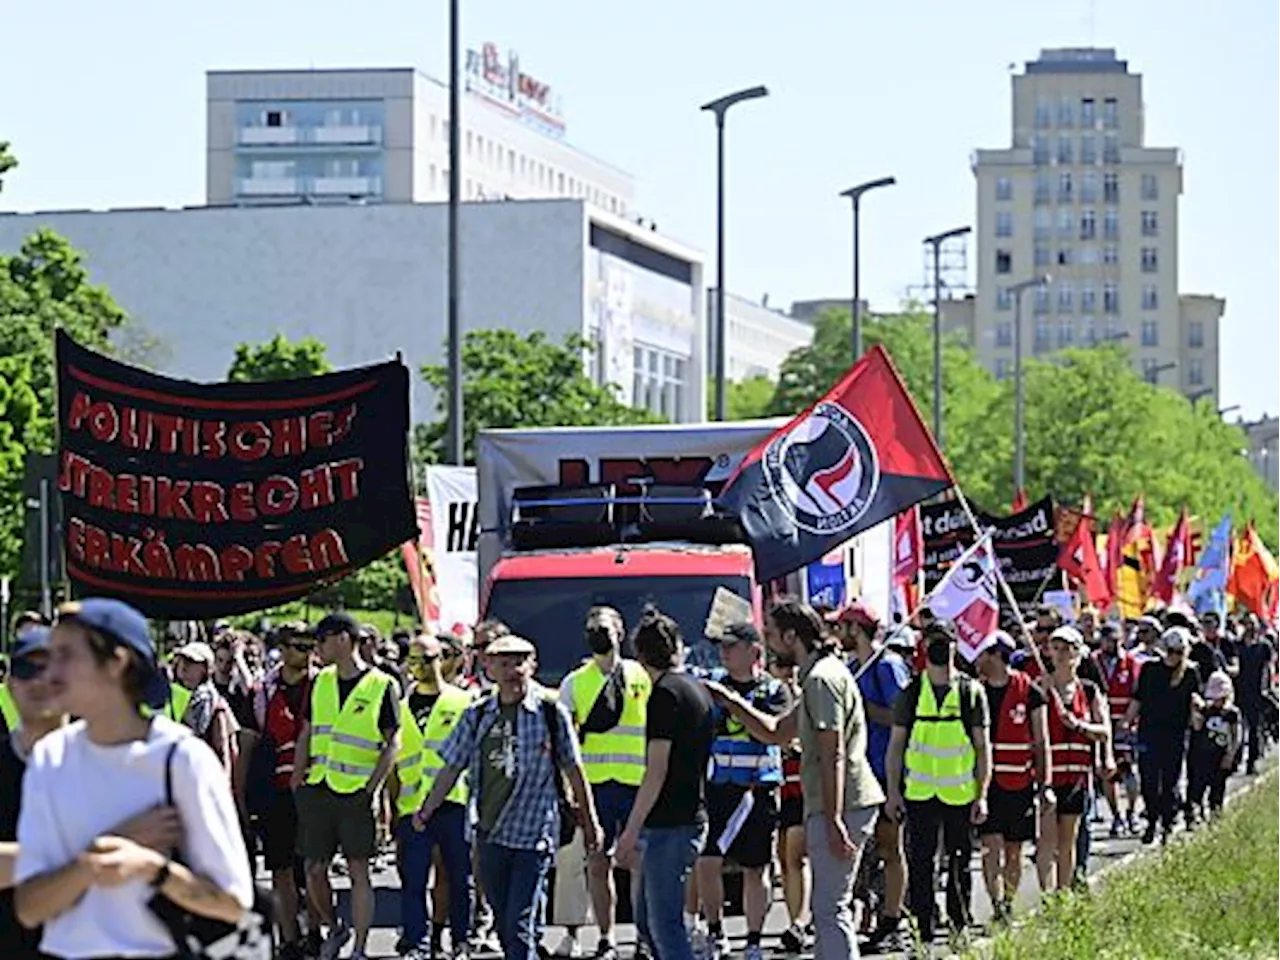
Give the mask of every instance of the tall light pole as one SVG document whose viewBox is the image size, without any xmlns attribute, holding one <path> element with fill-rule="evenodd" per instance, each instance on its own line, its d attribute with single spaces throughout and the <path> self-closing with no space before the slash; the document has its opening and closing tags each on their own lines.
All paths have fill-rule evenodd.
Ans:
<svg viewBox="0 0 1280 960">
<path fill-rule="evenodd" d="M 1025 398 L 1023 369 L 1022 330 L 1022 295 L 1026 290 L 1047 285 L 1051 279 L 1050 275 L 1046 274 L 1012 285 L 1006 289 L 1014 298 L 1014 328 L 1013 332 L 1015 391 L 1015 437 L 1014 486 L 1015 492 L 1025 488 Z"/>
<path fill-rule="evenodd" d="M 973 229 L 965 225 L 924 239 L 924 243 L 932 247 L 934 283 L 933 363 L 933 431 L 935 440 L 940 449 L 943 445 L 942 406 L 942 343 L 940 249 L 942 244 L 948 240 L 969 234 Z"/>
<path fill-rule="evenodd" d="M 1148 382 L 1154 385 L 1158 385 L 1159 381 L 1159 377 L 1161 373 L 1173 370 L 1179 366 L 1176 360 L 1160 364 L 1153 367 L 1146 371 Z"/>
<path fill-rule="evenodd" d="M 860 200 L 863 194 L 874 189 L 893 185 L 897 182 L 894 177 L 885 177 L 876 180 L 865 182 L 841 192 L 840 196 L 851 199 L 853 217 L 852 276 L 852 300 L 851 309 L 852 331 L 852 359 L 855 363 L 863 354 L 860 284 Z"/>
<path fill-rule="evenodd" d="M 461 329 L 459 305 L 459 225 L 461 141 L 461 66 L 459 0 L 450 0 L 449 17 L 449 71 L 450 75 L 449 180 L 447 243 L 447 351 L 448 408 L 447 460 L 461 466 L 465 459 Z"/>
<path fill-rule="evenodd" d="M 735 92 L 703 105 L 700 109 L 714 113 L 717 133 L 716 259 L 717 267 L 715 306 L 715 417 L 719 422 L 725 419 L 725 366 L 726 360 L 725 271 L 725 116 L 730 107 L 737 103 L 767 96 L 768 92 L 765 86 L 757 86 Z"/>
<path fill-rule="evenodd" d="M 1200 399 L 1211 396 L 1213 392 L 1213 388 L 1204 388 L 1185 395 L 1188 401 L 1193 407 Z"/>
</svg>

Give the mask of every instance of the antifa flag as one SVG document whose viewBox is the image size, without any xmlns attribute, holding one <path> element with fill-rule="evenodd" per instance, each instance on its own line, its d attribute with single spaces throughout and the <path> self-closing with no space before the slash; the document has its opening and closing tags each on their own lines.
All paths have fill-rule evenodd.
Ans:
<svg viewBox="0 0 1280 960">
<path fill-rule="evenodd" d="M 117 362 L 83 348 L 59 330 L 57 337 L 59 430 L 58 485 L 63 502 L 65 563 L 77 595 L 109 595 L 132 603 L 149 616 L 161 619 L 210 619 L 271 607 L 303 596 L 358 569 L 418 533 L 407 480 L 408 378 L 404 365 L 392 362 L 304 379 L 273 382 L 200 384 L 161 377 Z"/>
<path fill-rule="evenodd" d="M 977 520 L 982 529 L 992 529 L 992 543 L 1004 579 L 1020 604 L 1030 602 L 1047 587 L 1052 587 L 1051 579 L 1058 571 L 1059 547 L 1055 539 L 1054 510 L 1052 497 L 1045 497 L 1013 515 L 998 517 L 975 510 Z M 921 510 L 924 544 L 924 572 L 926 590 L 933 591 L 951 565 L 977 538 L 960 504 L 949 502 L 924 506 Z"/>
<path fill-rule="evenodd" d="M 877 345 L 823 398 L 768 437 L 745 458 L 721 494 L 721 504 L 739 520 L 753 549 L 758 579 L 773 580 L 816 560 L 857 534 L 952 486 L 954 481 L 885 350 Z"/>
</svg>

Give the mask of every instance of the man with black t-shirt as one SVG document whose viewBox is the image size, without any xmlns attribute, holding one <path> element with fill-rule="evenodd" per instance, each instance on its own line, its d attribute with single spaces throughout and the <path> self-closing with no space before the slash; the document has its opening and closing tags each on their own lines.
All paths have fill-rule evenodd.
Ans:
<svg viewBox="0 0 1280 960">
<path fill-rule="evenodd" d="M 713 703 L 701 683 L 679 670 L 683 645 L 676 621 L 652 609 L 644 614 L 632 637 L 637 656 L 653 680 L 646 718 L 646 769 L 627 823 L 617 842 L 616 857 L 621 864 L 632 864 L 639 842 L 643 839 L 640 894 L 637 899 L 638 926 L 647 933 L 656 954 L 664 960 L 693 960 L 692 946 L 683 918 L 685 885 L 707 837 L 704 785 L 713 736 Z"/>
<path fill-rule="evenodd" d="M 1265 755 L 1265 736 L 1262 720 L 1267 690 L 1271 684 L 1271 669 L 1276 655 L 1270 639 L 1260 634 L 1257 619 L 1251 614 L 1247 614 L 1243 625 L 1242 642 L 1238 648 L 1239 672 L 1236 681 L 1236 699 L 1244 721 L 1247 744 L 1247 762 L 1246 771 L 1250 776 L 1256 773 L 1257 762 Z"/>
</svg>

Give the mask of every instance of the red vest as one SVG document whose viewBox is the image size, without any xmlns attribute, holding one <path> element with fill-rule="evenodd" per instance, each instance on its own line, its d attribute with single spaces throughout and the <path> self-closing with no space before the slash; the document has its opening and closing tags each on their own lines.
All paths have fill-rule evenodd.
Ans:
<svg viewBox="0 0 1280 960">
<path fill-rule="evenodd" d="M 267 704 L 264 726 L 265 733 L 270 737 L 275 747 L 276 755 L 273 779 L 275 786 L 287 790 L 294 768 L 294 755 L 296 740 L 302 726 L 302 717 L 293 713 L 289 706 L 282 682 L 273 693 Z M 306 703 L 310 697 L 311 679 L 304 681 L 301 703 Z"/>
<path fill-rule="evenodd" d="M 1058 706 L 1058 698 L 1051 691 L 1048 696 L 1050 701 L 1048 729 L 1052 772 L 1052 783 L 1054 787 L 1066 787 L 1086 784 L 1093 768 L 1093 743 L 1079 731 L 1068 731 L 1062 721 L 1061 709 L 1066 708 L 1079 720 L 1089 721 L 1090 716 L 1089 701 L 1082 682 L 1077 680 L 1071 701 Z"/>
<path fill-rule="evenodd" d="M 1139 663 L 1131 654 L 1121 651 L 1117 653 L 1113 671 L 1108 675 L 1103 654 L 1099 651 L 1094 656 L 1096 666 L 1106 682 L 1109 713 L 1113 725 L 1118 724 L 1123 720 L 1136 688 Z"/>
<path fill-rule="evenodd" d="M 998 715 L 993 720 L 992 752 L 994 781 L 1002 790 L 1019 791 L 1029 788 L 1033 782 L 1033 738 L 1028 697 L 1031 681 L 1027 674 L 1018 670 L 1009 670 L 1009 677 Z"/>
</svg>

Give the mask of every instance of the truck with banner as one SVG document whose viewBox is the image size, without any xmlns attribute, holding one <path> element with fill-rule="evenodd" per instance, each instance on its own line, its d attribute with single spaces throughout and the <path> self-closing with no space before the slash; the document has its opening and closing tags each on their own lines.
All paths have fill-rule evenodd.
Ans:
<svg viewBox="0 0 1280 960">
<path fill-rule="evenodd" d="M 757 583 L 754 557 L 739 528 L 717 508 L 716 498 L 745 456 L 771 436 L 784 421 L 747 421 L 720 424 L 577 427 L 484 431 L 477 440 L 479 514 L 478 567 L 480 617 L 497 618 L 538 646 L 540 675 L 555 679 L 577 664 L 586 651 L 577 631 L 591 605 L 616 606 L 631 625 L 649 602 L 678 620 L 687 644 L 701 640 L 727 616 L 748 616 L 759 623 L 766 592 L 787 590 L 803 594 L 811 584 L 821 584 L 825 599 L 842 599 L 853 590 L 888 608 L 890 523 L 871 530 L 819 563 L 828 569 L 811 574 L 806 568 L 772 584 Z M 844 574 L 832 578 L 832 565 Z"/>
</svg>

